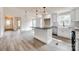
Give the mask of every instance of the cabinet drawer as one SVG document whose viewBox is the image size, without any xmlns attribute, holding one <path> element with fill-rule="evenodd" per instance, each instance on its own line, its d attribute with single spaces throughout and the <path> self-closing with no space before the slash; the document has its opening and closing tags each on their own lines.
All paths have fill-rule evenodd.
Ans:
<svg viewBox="0 0 79 59">
<path fill-rule="evenodd" d="M 65 50 L 71 50 L 71 45 L 64 43 L 60 43 L 59 42 L 58 47 Z"/>
<path fill-rule="evenodd" d="M 71 51 L 71 45 L 60 40 L 56 39 L 57 40 L 53 40 L 53 45 L 59 49 L 69 51 Z"/>
<path fill-rule="evenodd" d="M 79 32 L 76 32 L 76 38 L 79 38 Z"/>
</svg>

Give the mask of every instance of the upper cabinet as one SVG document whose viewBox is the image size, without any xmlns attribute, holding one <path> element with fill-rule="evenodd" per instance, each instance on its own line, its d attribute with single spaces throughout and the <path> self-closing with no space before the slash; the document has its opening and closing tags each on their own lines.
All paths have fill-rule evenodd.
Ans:
<svg viewBox="0 0 79 59">
<path fill-rule="evenodd" d="M 71 11 L 71 21 L 76 21 L 76 13 L 75 9 Z"/>
<path fill-rule="evenodd" d="M 76 17 L 75 15 L 76 18 L 76 21 L 79 21 L 79 8 L 75 10 L 76 14 L 75 12 Z"/>
<path fill-rule="evenodd" d="M 77 8 L 71 11 L 71 17 L 72 21 L 79 21 L 79 8 Z"/>
<path fill-rule="evenodd" d="M 51 19 L 50 18 L 46 18 L 45 20 L 44 18 L 44 27 L 49 27 L 50 25 L 50 21 Z"/>
<path fill-rule="evenodd" d="M 46 15 L 43 17 L 42 15 L 42 27 L 48 27 L 52 26 L 51 21 L 52 21 L 51 16 L 52 15 Z"/>
<path fill-rule="evenodd" d="M 32 20 L 32 26 L 35 27 L 48 27 L 52 26 L 52 22 L 51 15 L 49 16 L 50 15 L 46 15 L 46 17 L 41 16 L 43 17 L 36 17 L 36 18 Z"/>
<path fill-rule="evenodd" d="M 51 20 L 52 18 L 51 23 L 52 21 L 51 25 L 53 26 L 57 26 L 56 27 L 58 26 L 57 19 L 57 14 L 55 12 L 53 15 L 52 13 Z"/>
</svg>

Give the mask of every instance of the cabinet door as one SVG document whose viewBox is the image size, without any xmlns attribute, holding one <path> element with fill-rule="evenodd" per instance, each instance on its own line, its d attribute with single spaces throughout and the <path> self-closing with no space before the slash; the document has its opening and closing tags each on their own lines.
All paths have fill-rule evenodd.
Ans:
<svg viewBox="0 0 79 59">
<path fill-rule="evenodd" d="M 74 21 L 79 21 L 79 9 L 76 9 L 75 13 L 76 11 L 75 15 L 76 13 L 76 19 L 75 17 L 76 20 Z"/>
<path fill-rule="evenodd" d="M 72 10 L 71 13 L 71 19 L 72 21 L 76 21 L 76 10 Z"/>
<path fill-rule="evenodd" d="M 71 36 L 71 30 L 67 28 L 58 28 L 58 35 L 63 37 L 70 38 Z"/>
<path fill-rule="evenodd" d="M 53 38 L 52 41 L 52 43 L 53 41 L 52 46 L 56 46 L 54 47 L 57 48 L 57 51 L 71 51 L 71 44 L 64 42 L 61 40 Z"/>
</svg>

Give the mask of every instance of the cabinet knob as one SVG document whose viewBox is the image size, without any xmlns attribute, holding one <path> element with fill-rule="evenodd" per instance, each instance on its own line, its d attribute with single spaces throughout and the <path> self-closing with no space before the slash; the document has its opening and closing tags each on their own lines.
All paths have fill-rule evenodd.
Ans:
<svg viewBox="0 0 79 59">
<path fill-rule="evenodd" d="M 58 45 L 58 43 L 55 44 Z"/>
</svg>

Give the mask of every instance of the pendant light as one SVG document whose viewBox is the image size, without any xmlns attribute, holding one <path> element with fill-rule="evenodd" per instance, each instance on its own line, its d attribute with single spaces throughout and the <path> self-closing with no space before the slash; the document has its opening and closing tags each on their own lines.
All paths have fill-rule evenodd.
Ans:
<svg viewBox="0 0 79 59">
<path fill-rule="evenodd" d="M 43 7 L 43 17 L 47 16 L 46 15 L 46 7 Z"/>
<path fill-rule="evenodd" d="M 36 7 L 36 17 L 38 17 L 38 11 Z"/>
<path fill-rule="evenodd" d="M 27 17 L 27 11 L 25 9 L 25 17 Z"/>
<path fill-rule="evenodd" d="M 45 15 L 46 11 L 46 7 L 43 7 L 44 11 L 43 12 Z"/>
<path fill-rule="evenodd" d="M 48 14 L 47 9 L 46 7 L 43 7 L 43 17 L 46 18 L 50 18 L 52 16 Z"/>
<path fill-rule="evenodd" d="M 38 14 L 38 10 L 36 10 L 36 17 Z"/>
</svg>

